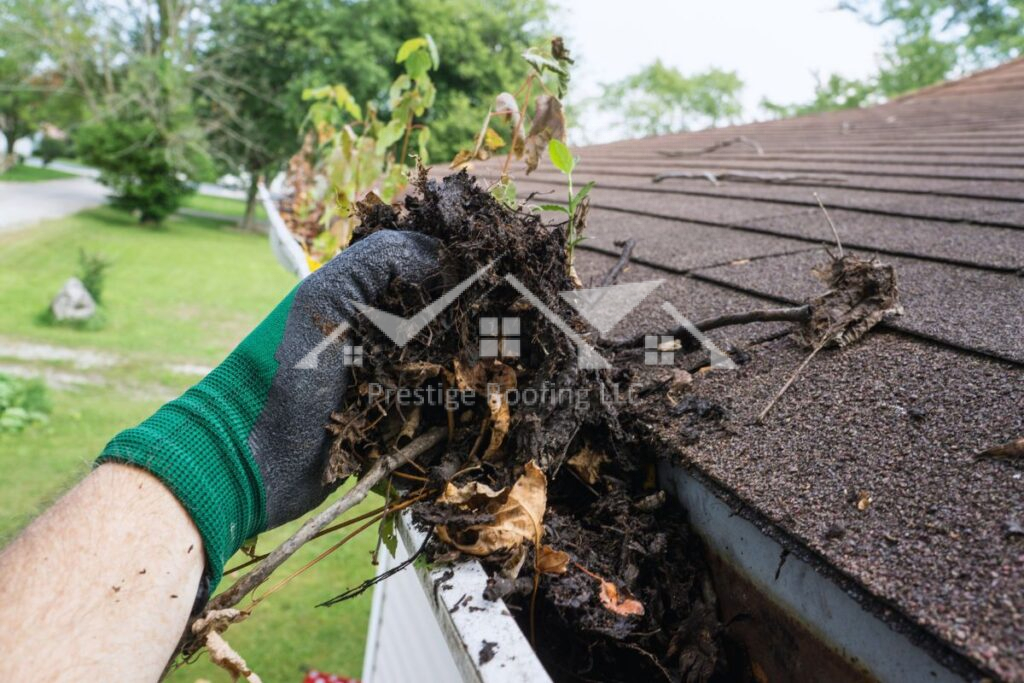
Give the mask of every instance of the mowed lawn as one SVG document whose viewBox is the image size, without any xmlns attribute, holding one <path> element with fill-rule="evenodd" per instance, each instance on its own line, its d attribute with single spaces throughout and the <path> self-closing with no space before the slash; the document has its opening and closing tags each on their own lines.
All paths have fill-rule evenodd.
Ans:
<svg viewBox="0 0 1024 683">
<path fill-rule="evenodd" d="M 73 178 L 75 175 L 44 167 L 35 167 L 19 164 L 0 174 L 0 181 L 7 182 L 36 182 L 50 180 Z"/>
<path fill-rule="evenodd" d="M 200 378 L 171 368 L 176 365 L 211 366 L 220 361 L 296 283 L 275 263 L 264 237 L 235 230 L 213 221 L 172 217 L 163 228 L 143 228 L 122 212 L 104 207 L 0 237 L 0 364 L 27 370 L 89 377 L 90 383 L 50 392 L 54 408 L 49 423 L 15 435 L 0 435 L 0 543 L 6 541 L 46 505 L 88 471 L 92 460 L 112 435 L 136 423 Z M 370 600 L 370 594 L 329 609 L 314 605 L 370 577 L 374 570 L 368 559 L 376 538 L 371 530 L 324 560 L 261 605 L 249 621 L 232 627 L 227 637 L 265 681 L 301 681 L 307 668 L 355 676 L 360 674 Z M 106 322 L 102 329 L 90 331 L 48 326 L 39 317 L 64 280 L 77 271 L 79 248 L 106 256 L 113 264 L 108 273 L 103 298 Z M 27 361 L 4 349 L 8 342 L 100 351 L 118 360 L 111 366 L 82 369 L 67 361 Z M 177 670 L 167 680 L 183 683 L 205 679 L 214 683 L 231 679 L 203 658 Z M 332 534 L 307 547 L 278 572 L 282 578 L 338 540 Z M 261 536 L 257 549 L 264 553 L 297 527 L 297 522 Z M 372 499 L 358 513 L 380 503 Z"/>
</svg>

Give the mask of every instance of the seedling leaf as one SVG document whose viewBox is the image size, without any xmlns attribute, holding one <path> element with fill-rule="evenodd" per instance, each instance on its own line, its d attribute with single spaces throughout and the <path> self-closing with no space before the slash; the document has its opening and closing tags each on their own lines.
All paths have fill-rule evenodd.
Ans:
<svg viewBox="0 0 1024 683">
<path fill-rule="evenodd" d="M 560 140 L 556 138 L 552 138 L 548 144 L 549 156 L 554 166 L 564 174 L 569 175 L 574 171 L 575 165 L 575 160 L 566 145 Z"/>
</svg>

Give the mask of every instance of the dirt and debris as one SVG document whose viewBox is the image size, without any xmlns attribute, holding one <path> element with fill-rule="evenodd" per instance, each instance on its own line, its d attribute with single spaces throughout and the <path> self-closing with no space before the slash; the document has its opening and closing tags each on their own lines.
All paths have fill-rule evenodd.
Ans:
<svg viewBox="0 0 1024 683">
<path fill-rule="evenodd" d="M 578 340 L 597 345 L 593 332 L 559 293 L 575 288 L 566 254 L 566 225 L 545 225 L 536 213 L 514 210 L 495 200 L 464 171 L 435 181 L 421 170 L 401 208 L 374 203 L 361 206 L 356 241 L 382 228 L 427 233 L 443 243 L 442 268 L 431 281 L 418 285 L 395 280 L 380 307 L 393 314 L 411 318 L 454 284 L 479 275 L 466 292 L 404 347 L 394 345 L 366 320 L 356 320 L 356 330 L 363 348 L 363 366 L 351 368 L 353 378 L 344 406 L 331 419 L 335 438 L 324 478 L 331 482 L 366 470 L 368 464 L 430 428 L 446 427 L 448 439 L 391 478 L 392 498 L 411 500 L 415 520 L 437 532 L 426 553 L 434 562 L 468 556 L 480 559 L 491 574 L 485 598 L 507 600 L 553 678 L 560 681 L 694 681 L 751 679 L 749 664 L 727 644 L 703 551 L 677 504 L 656 487 L 654 452 L 643 443 L 645 412 L 653 406 L 677 423 L 690 443 L 729 426 L 727 407 L 689 393 L 705 371 L 668 370 L 637 408 L 622 401 L 635 378 L 627 364 L 602 370 L 579 370 L 580 355 L 589 351 Z M 898 306 L 893 270 L 873 261 L 844 257 L 831 260 L 823 274 L 831 290 L 811 303 L 812 315 L 801 317 L 795 335 L 808 343 L 851 343 Z M 499 359 L 483 353 L 481 319 L 517 320 L 516 346 L 506 345 L 506 329 L 487 330 L 508 352 Z M 479 656 L 481 663 L 494 655 L 485 642 Z"/>
</svg>

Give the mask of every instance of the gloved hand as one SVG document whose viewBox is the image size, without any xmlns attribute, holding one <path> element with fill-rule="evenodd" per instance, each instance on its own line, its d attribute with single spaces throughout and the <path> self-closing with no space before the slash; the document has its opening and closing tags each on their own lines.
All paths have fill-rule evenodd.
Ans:
<svg viewBox="0 0 1024 683">
<path fill-rule="evenodd" d="M 219 583 L 225 563 L 251 536 L 300 516 L 322 502 L 330 490 L 321 483 L 330 443 L 325 425 L 344 397 L 349 374 L 343 362 L 343 346 L 352 344 L 350 333 L 327 339 L 339 325 L 353 323 L 356 303 L 375 304 L 395 277 L 417 284 L 438 271 L 438 242 L 426 235 L 382 230 L 354 244 L 300 283 L 240 345 L 207 377 L 138 426 L 120 433 L 106 446 L 96 463 L 111 461 L 127 463 L 148 470 L 163 481 L 188 510 L 204 540 L 210 591 Z"/>
</svg>

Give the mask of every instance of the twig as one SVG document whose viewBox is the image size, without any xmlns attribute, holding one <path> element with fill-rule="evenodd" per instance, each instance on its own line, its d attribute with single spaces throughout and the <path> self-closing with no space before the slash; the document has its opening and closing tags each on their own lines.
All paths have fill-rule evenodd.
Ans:
<svg viewBox="0 0 1024 683">
<path fill-rule="evenodd" d="M 764 154 L 764 149 L 759 143 L 745 136 L 739 136 L 734 138 L 715 143 L 702 149 L 694 150 L 660 151 L 659 154 L 669 157 L 676 157 L 694 155 L 701 155 L 734 145 L 741 144 L 749 146 L 754 149 L 759 156 Z"/>
<path fill-rule="evenodd" d="M 205 611 L 233 607 L 247 594 L 265 581 L 272 573 L 301 547 L 336 518 L 362 501 L 373 487 L 394 470 L 419 456 L 442 441 L 446 435 L 446 428 L 436 427 L 418 437 L 401 449 L 386 456 L 380 457 L 349 491 L 333 504 L 314 517 L 306 521 L 299 530 L 271 552 L 264 562 L 238 580 L 227 590 L 212 600 Z"/>
<path fill-rule="evenodd" d="M 618 260 L 610 270 L 602 277 L 597 286 L 603 287 L 615 284 L 621 274 L 629 263 L 632 252 L 638 242 L 634 239 L 629 239 L 624 242 L 615 242 L 615 246 L 622 246 L 622 251 Z"/>
<path fill-rule="evenodd" d="M 782 184 L 804 182 L 815 182 L 823 184 L 832 183 L 845 183 L 847 179 L 836 176 L 815 176 L 791 174 L 768 174 L 737 171 L 725 171 L 721 172 L 705 171 L 671 171 L 656 175 L 652 179 L 652 183 L 659 183 L 665 180 L 674 179 L 706 179 L 713 185 L 717 186 L 720 181 L 759 182 L 770 184 Z"/>
<path fill-rule="evenodd" d="M 736 314 L 728 314 L 707 319 L 698 322 L 694 325 L 699 331 L 704 332 L 723 327 L 761 322 L 787 321 L 792 322 L 803 322 L 809 319 L 811 312 L 811 307 L 806 305 L 795 307 L 758 309 Z M 631 338 L 614 342 L 609 345 L 615 349 L 638 347 L 644 345 L 647 334 L 641 334 Z M 682 325 L 660 335 L 676 337 L 690 338 L 690 334 Z"/>
<path fill-rule="evenodd" d="M 328 607 L 343 601 L 351 599 L 360 595 L 370 588 L 404 569 L 414 562 L 425 552 L 427 545 L 433 534 L 433 529 L 427 534 L 418 550 L 404 561 L 393 567 L 371 578 L 364 581 L 358 586 L 348 590 L 317 605 L 319 607 Z"/>
<path fill-rule="evenodd" d="M 838 250 L 840 259 L 844 257 L 843 247 L 840 240 L 837 229 L 826 208 L 817 192 L 813 193 L 813 194 L 824 214 L 833 233 Z"/>
<path fill-rule="evenodd" d="M 762 424 L 766 416 L 771 409 L 790 387 L 809 363 L 822 348 L 830 341 L 830 337 L 826 335 L 826 338 L 815 347 L 793 373 L 787 381 L 771 400 L 764 408 L 758 416 L 756 422 Z"/>
</svg>

